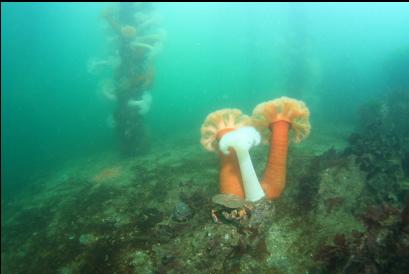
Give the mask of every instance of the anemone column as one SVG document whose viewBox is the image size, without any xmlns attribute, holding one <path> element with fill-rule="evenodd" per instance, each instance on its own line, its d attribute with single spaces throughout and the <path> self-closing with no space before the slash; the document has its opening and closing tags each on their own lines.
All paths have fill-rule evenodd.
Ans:
<svg viewBox="0 0 409 274">
<path fill-rule="evenodd" d="M 290 139 L 289 132 L 293 130 L 294 134 L 290 137 L 297 143 L 309 135 L 311 127 L 309 120 L 310 113 L 304 102 L 286 97 L 282 97 L 277 99 L 261 103 L 254 108 L 253 112 L 252 121 L 253 125 L 257 127 L 264 136 L 270 140 L 270 149 L 269 158 L 263 175 L 262 186 L 268 199 L 276 199 L 281 195 L 285 187 L 286 181 L 287 158 L 289 139 Z"/>
<path fill-rule="evenodd" d="M 220 192 L 224 194 L 230 194 L 235 195 L 241 198 L 244 198 L 244 192 L 241 175 L 240 174 L 240 167 L 238 162 L 236 153 L 232 151 L 226 154 L 221 152 L 219 146 L 219 141 L 230 132 L 242 127 L 250 125 L 250 118 L 237 109 L 223 109 L 211 113 L 207 116 L 201 128 L 201 143 L 206 150 L 216 152 L 219 154 L 221 162 L 219 175 L 220 187 Z"/>
<path fill-rule="evenodd" d="M 156 24 L 153 13 L 154 9 L 151 3 L 119 3 L 117 8 L 109 10 L 103 15 L 114 32 L 116 40 L 116 50 L 119 60 L 119 65 L 114 72 L 114 92 L 116 99 L 116 105 L 114 113 L 114 119 L 121 153 L 124 155 L 134 155 L 141 152 L 146 149 L 148 140 L 144 122 L 143 115 L 149 110 L 151 99 L 149 92 L 153 84 L 154 77 L 153 62 L 152 58 L 154 50 L 161 41 L 161 36 L 157 32 L 159 29 Z"/>
</svg>

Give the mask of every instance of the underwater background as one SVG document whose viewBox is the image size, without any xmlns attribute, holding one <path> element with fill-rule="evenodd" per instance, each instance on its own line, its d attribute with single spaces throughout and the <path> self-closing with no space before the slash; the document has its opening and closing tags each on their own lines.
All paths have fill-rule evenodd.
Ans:
<svg viewBox="0 0 409 274">
<path fill-rule="evenodd" d="M 101 3 L 1 3 L 1 216 L 2 234 L 1 245 L 2 273 L 409 273 L 409 268 L 409 40 L 409 3 L 161 3 L 133 5 Z M 244 209 L 246 216 L 232 217 L 232 209 L 211 200 L 219 191 L 219 161 L 217 154 L 206 151 L 200 144 L 202 124 L 208 114 L 222 108 L 237 108 L 250 116 L 256 104 L 286 96 L 305 102 L 310 112 L 311 134 L 300 144 L 290 144 L 287 167 L 287 184 L 283 196 L 256 209 Z M 139 126 L 131 129 L 135 142 L 123 143 L 120 118 L 130 114 L 116 115 L 121 107 L 119 93 L 114 101 L 108 98 L 121 87 L 123 75 L 127 74 L 123 46 L 140 33 L 124 24 L 118 33 L 112 29 L 125 18 L 120 10 L 137 12 L 141 22 L 154 20 L 154 42 L 147 46 L 136 43 L 137 47 L 150 49 L 140 62 L 144 64 L 136 74 L 146 77 L 135 85 L 147 87 L 149 97 L 143 97 L 145 89 L 129 100 L 151 101 L 146 110 L 131 117 Z M 250 151 L 257 175 L 262 178 L 269 146 L 261 144 Z"/>
</svg>

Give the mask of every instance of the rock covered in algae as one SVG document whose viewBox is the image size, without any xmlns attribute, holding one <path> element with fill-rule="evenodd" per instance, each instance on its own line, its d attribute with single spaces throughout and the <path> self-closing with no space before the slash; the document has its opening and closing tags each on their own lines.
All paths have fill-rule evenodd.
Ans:
<svg viewBox="0 0 409 274">
<path fill-rule="evenodd" d="M 189 206 L 185 203 L 181 201 L 179 201 L 175 206 L 173 215 L 176 220 L 179 221 L 186 221 L 192 217 L 193 213 Z"/>
<path fill-rule="evenodd" d="M 92 234 L 82 234 L 79 239 L 80 243 L 86 245 L 88 245 L 92 244 L 98 240 L 98 237 Z"/>
<path fill-rule="evenodd" d="M 145 273 L 147 274 L 154 273 L 154 269 L 152 261 L 149 255 L 145 252 L 140 250 L 136 250 L 128 255 L 126 258 L 127 263 L 128 261 L 128 266 L 137 273 Z"/>
</svg>

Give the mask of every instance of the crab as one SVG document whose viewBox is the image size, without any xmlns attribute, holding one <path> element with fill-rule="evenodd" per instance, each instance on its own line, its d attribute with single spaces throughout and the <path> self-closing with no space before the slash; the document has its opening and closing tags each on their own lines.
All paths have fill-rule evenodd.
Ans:
<svg viewBox="0 0 409 274">
<path fill-rule="evenodd" d="M 216 210 L 212 209 L 211 212 L 211 216 L 212 218 L 214 223 L 220 223 L 220 221 L 218 217 L 217 218 Z"/>
<path fill-rule="evenodd" d="M 251 208 L 247 207 L 243 207 L 243 208 L 234 209 L 230 211 L 225 210 L 219 211 L 218 211 L 214 209 L 211 210 L 211 216 L 213 220 L 214 223 L 221 223 L 220 216 L 221 215 L 226 220 L 230 221 L 234 221 L 242 223 L 248 220 L 250 216 L 249 213 Z"/>
<path fill-rule="evenodd" d="M 211 216 L 215 224 L 216 223 L 221 223 L 220 218 L 220 214 L 225 220 L 232 221 L 243 223 L 250 218 L 250 212 L 254 210 L 254 204 L 243 199 L 235 195 L 227 194 L 218 194 L 212 197 L 212 201 L 218 205 L 217 209 L 211 209 Z"/>
<path fill-rule="evenodd" d="M 228 220 L 232 220 L 239 221 L 243 219 L 244 220 L 246 220 L 248 217 L 246 210 L 243 208 L 239 209 L 235 209 L 233 210 L 229 213 L 225 211 L 222 212 L 223 216 Z"/>
</svg>

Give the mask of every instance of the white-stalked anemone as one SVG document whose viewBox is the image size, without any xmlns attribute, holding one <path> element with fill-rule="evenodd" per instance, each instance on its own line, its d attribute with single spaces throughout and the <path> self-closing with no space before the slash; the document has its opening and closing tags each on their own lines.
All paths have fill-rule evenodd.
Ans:
<svg viewBox="0 0 409 274">
<path fill-rule="evenodd" d="M 249 152 L 250 148 L 259 144 L 261 139 L 260 135 L 256 129 L 252 127 L 242 127 L 228 133 L 223 136 L 219 142 L 219 148 L 225 155 L 230 153 L 229 149 L 233 148 L 236 153 L 239 163 L 245 194 L 246 200 L 251 201 L 257 201 L 265 196 L 264 192 L 260 184 L 254 169 L 250 156 Z"/>
<path fill-rule="evenodd" d="M 130 100 L 128 101 L 128 105 L 129 107 L 138 108 L 138 110 L 139 114 L 143 115 L 149 112 L 152 100 L 152 98 L 151 94 L 147 91 L 146 90 L 142 96 L 141 100 Z"/>
</svg>

